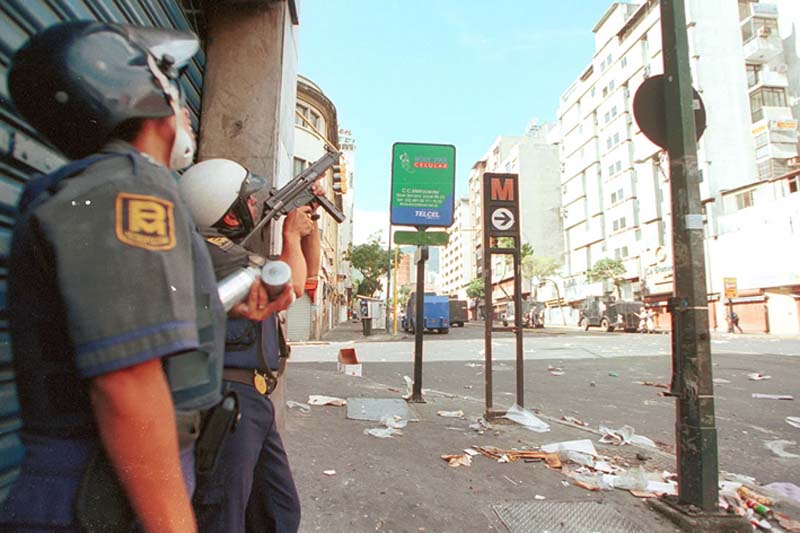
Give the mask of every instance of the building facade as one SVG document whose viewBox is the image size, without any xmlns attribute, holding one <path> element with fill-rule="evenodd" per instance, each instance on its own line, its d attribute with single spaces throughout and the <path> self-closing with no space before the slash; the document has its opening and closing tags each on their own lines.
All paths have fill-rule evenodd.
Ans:
<svg viewBox="0 0 800 533">
<path fill-rule="evenodd" d="M 350 130 L 339 129 L 339 147 L 343 155 L 342 176 L 343 183 L 340 187 L 342 208 L 346 220 L 339 225 L 339 246 L 337 284 L 337 292 L 339 296 L 339 308 L 338 323 L 348 320 L 348 310 L 353 308 L 353 284 L 351 263 L 347 259 L 348 255 L 344 253 L 352 248 L 353 236 L 354 188 L 356 140 Z"/>
<path fill-rule="evenodd" d="M 321 244 L 321 264 L 317 279 L 307 281 L 307 292 L 293 304 L 288 313 L 289 336 L 293 340 L 318 339 L 340 321 L 339 317 L 347 310 L 347 293 L 344 280 L 339 277 L 342 255 L 340 251 L 340 228 L 338 223 L 321 209 L 318 222 Z M 295 149 L 293 153 L 293 176 L 324 155 L 327 145 L 339 150 L 339 130 L 336 108 L 319 87 L 305 76 L 297 76 L 297 100 L 294 124 L 295 132 Z M 339 210 L 343 208 L 343 198 L 341 183 L 333 184 L 333 173 L 330 169 L 327 176 L 319 181 L 327 197 L 333 200 Z"/>
<path fill-rule="evenodd" d="M 668 164 L 665 153 L 642 134 L 633 118 L 633 101 L 638 87 L 648 78 L 663 71 L 659 4 L 656 0 L 630 4 L 613 3 L 592 31 L 595 35 L 595 52 L 591 63 L 561 96 L 558 115 L 562 139 L 560 151 L 567 282 L 566 297 L 571 302 L 610 291 L 608 285 L 585 283 L 586 272 L 601 258 L 621 259 L 626 267 L 621 297 L 640 298 L 666 312 L 665 303 L 672 293 L 672 256 Z M 720 220 L 731 212 L 728 192 L 759 181 L 774 179 L 786 172 L 788 161 L 796 151 L 796 124 L 792 119 L 786 88 L 789 84 L 781 39 L 777 35 L 778 8 L 764 3 L 721 0 L 686 0 L 691 67 L 694 84 L 705 104 L 709 124 L 698 145 L 701 197 L 704 207 L 708 263 L 714 265 L 717 260 L 709 253 L 724 226 Z M 711 302 L 719 301 L 723 280 L 709 267 L 707 283 Z M 719 322 L 720 306 L 711 303 L 712 325 Z M 668 328 L 668 321 L 662 320 L 659 326 Z"/>
<path fill-rule="evenodd" d="M 472 258 L 474 251 L 471 234 L 475 229 L 471 218 L 469 201 L 466 197 L 456 201 L 454 213 L 454 223 L 446 230 L 450 234 L 448 245 L 442 249 L 440 271 L 441 288 L 443 293 L 459 299 L 467 299 L 466 290 L 468 285 L 476 275 Z"/>
</svg>

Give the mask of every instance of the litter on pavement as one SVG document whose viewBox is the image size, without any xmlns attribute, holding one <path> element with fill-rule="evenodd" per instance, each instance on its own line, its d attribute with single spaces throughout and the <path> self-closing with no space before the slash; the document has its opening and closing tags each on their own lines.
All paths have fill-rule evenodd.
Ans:
<svg viewBox="0 0 800 533">
<path fill-rule="evenodd" d="M 635 435 L 635 431 L 633 427 L 626 425 L 616 430 L 600 425 L 599 430 L 603 435 L 599 442 L 620 446 L 626 444 L 633 444 L 656 448 L 656 443 L 647 437 L 639 435 Z"/>
<path fill-rule="evenodd" d="M 464 417 L 464 413 L 461 409 L 456 411 L 437 411 L 437 415 L 442 417 L 449 418 L 462 418 Z"/>
<path fill-rule="evenodd" d="M 390 438 L 395 435 L 401 435 L 403 434 L 401 430 L 396 429 L 389 427 L 384 428 L 372 428 L 364 429 L 364 434 L 369 435 L 380 438 Z"/>
<path fill-rule="evenodd" d="M 475 420 L 475 422 L 470 424 L 469 428 L 476 431 L 480 435 L 484 434 L 485 431 L 493 429 L 493 426 L 482 417 Z"/>
<path fill-rule="evenodd" d="M 800 429 L 800 417 L 786 417 L 786 422 L 790 425 L 796 428 Z"/>
<path fill-rule="evenodd" d="M 771 492 L 791 500 L 793 500 L 800 505 L 800 487 L 793 483 L 785 482 L 775 482 L 768 484 L 763 487 Z"/>
<path fill-rule="evenodd" d="M 470 466 L 472 462 L 472 456 L 467 454 L 463 454 L 459 455 L 441 455 L 442 459 L 448 462 L 448 466 L 452 467 L 464 466 L 466 467 Z"/>
<path fill-rule="evenodd" d="M 562 415 L 560 419 L 563 421 L 579 426 L 586 427 L 590 426 L 589 425 L 589 424 L 575 417 L 566 415 Z"/>
<path fill-rule="evenodd" d="M 337 406 L 343 406 L 347 404 L 347 400 L 335 397 L 320 395 L 309 395 L 308 402 L 309 405 L 320 406 L 328 405 Z"/>
<path fill-rule="evenodd" d="M 418 417 L 413 408 L 404 400 L 397 398 L 354 398 L 347 398 L 347 411 L 346 418 L 354 420 L 360 420 L 379 421 L 386 416 L 393 415 L 412 421 L 417 421 Z"/>
<path fill-rule="evenodd" d="M 797 441 L 779 440 L 765 442 L 765 447 L 769 449 L 776 455 L 783 458 L 800 458 L 800 455 L 793 453 L 785 451 L 785 447 L 795 446 L 797 445 Z"/>
<path fill-rule="evenodd" d="M 311 409 L 309 405 L 300 402 L 289 400 L 286 403 L 287 407 L 291 409 L 294 408 L 298 408 L 301 412 L 306 413 L 310 413 Z"/>
<path fill-rule="evenodd" d="M 791 395 L 780 395 L 772 394 L 752 393 L 752 398 L 759 399 L 785 400 L 794 400 L 794 397 Z"/>
<path fill-rule="evenodd" d="M 541 450 L 548 453 L 558 453 L 564 451 L 572 451 L 577 452 L 591 456 L 595 458 L 598 454 L 591 440 L 587 439 L 580 440 L 576 440 L 553 443 L 544 445 L 540 447 Z"/>
<path fill-rule="evenodd" d="M 327 476 L 332 476 L 336 475 L 336 470 L 332 469 L 331 470 L 327 470 L 323 471 L 323 474 Z"/>
<path fill-rule="evenodd" d="M 548 367 L 548 371 L 551 375 L 555 376 L 559 376 L 564 375 L 564 373 L 563 369 L 559 367 L 549 366 Z"/>
<path fill-rule="evenodd" d="M 474 448 L 483 455 L 499 462 L 515 462 L 521 459 L 526 460 L 544 460 L 548 467 L 556 469 L 561 468 L 562 464 L 558 454 L 529 450 L 504 450 L 491 446 L 475 446 Z"/>
<path fill-rule="evenodd" d="M 665 383 L 661 383 L 649 381 L 640 381 L 636 383 L 638 383 L 645 386 L 657 387 L 658 388 L 669 389 L 670 385 Z"/>
<path fill-rule="evenodd" d="M 749 380 L 756 381 L 767 380 L 771 379 L 771 376 L 762 374 L 758 372 L 753 372 L 755 373 L 750 373 L 747 375 Z"/>
<path fill-rule="evenodd" d="M 712 381 L 713 383 L 718 384 L 730 384 L 731 382 L 732 381 L 722 378 L 714 378 Z"/>
<path fill-rule="evenodd" d="M 536 417 L 533 413 L 526 409 L 514 404 L 506 413 L 503 417 L 518 423 L 531 430 L 537 432 L 545 432 L 550 431 L 550 425 Z"/>
</svg>

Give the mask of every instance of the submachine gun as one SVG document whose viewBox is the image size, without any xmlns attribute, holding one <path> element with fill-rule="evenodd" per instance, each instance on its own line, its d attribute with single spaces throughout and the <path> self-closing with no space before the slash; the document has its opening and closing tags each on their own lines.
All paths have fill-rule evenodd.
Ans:
<svg viewBox="0 0 800 533">
<path fill-rule="evenodd" d="M 261 232 L 262 228 L 269 222 L 289 213 L 293 209 L 306 205 L 319 205 L 338 223 L 344 222 L 345 216 L 326 196 L 314 194 L 311 189 L 313 184 L 318 180 L 323 177 L 330 167 L 338 164 L 341 153 L 326 147 L 326 153 L 320 158 L 297 175 L 289 182 L 279 189 L 271 188 L 268 196 L 264 201 L 264 208 L 263 215 L 260 221 L 241 243 L 245 247 L 252 238 Z M 334 169 L 335 174 L 338 169 Z"/>
</svg>

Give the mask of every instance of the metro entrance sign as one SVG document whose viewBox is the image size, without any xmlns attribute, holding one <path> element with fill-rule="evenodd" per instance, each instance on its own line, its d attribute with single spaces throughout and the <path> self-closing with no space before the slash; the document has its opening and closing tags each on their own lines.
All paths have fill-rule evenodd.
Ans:
<svg viewBox="0 0 800 533">
<path fill-rule="evenodd" d="M 519 238 L 519 199 L 518 174 L 507 174 L 485 173 L 484 178 L 484 189 L 483 194 L 485 230 L 488 236 L 496 237 L 501 236 L 509 236 Z"/>
<path fill-rule="evenodd" d="M 449 227 L 453 224 L 455 177 L 455 149 L 454 145 L 407 143 L 398 142 L 393 145 L 392 156 L 391 224 L 421 227 Z"/>
</svg>

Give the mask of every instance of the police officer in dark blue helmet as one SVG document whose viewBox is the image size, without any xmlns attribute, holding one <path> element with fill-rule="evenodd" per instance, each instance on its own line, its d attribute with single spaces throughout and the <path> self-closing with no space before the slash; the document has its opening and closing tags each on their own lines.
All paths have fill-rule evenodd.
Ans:
<svg viewBox="0 0 800 533">
<path fill-rule="evenodd" d="M 9 292 L 10 328 L 25 447 L 21 473 L 0 513 L 0 531 L 128 531 L 133 527 L 159 532 L 196 530 L 189 497 L 194 485 L 193 450 L 202 412 L 220 402 L 224 317 L 208 252 L 180 198 L 172 170 L 187 166 L 194 155 L 194 137 L 176 80 L 180 69 L 199 48 L 193 34 L 94 22 L 70 22 L 53 26 L 36 35 L 13 56 L 8 75 L 9 93 L 19 113 L 51 143 L 74 161 L 52 174 L 29 182 L 22 196 L 10 255 Z"/>
</svg>

